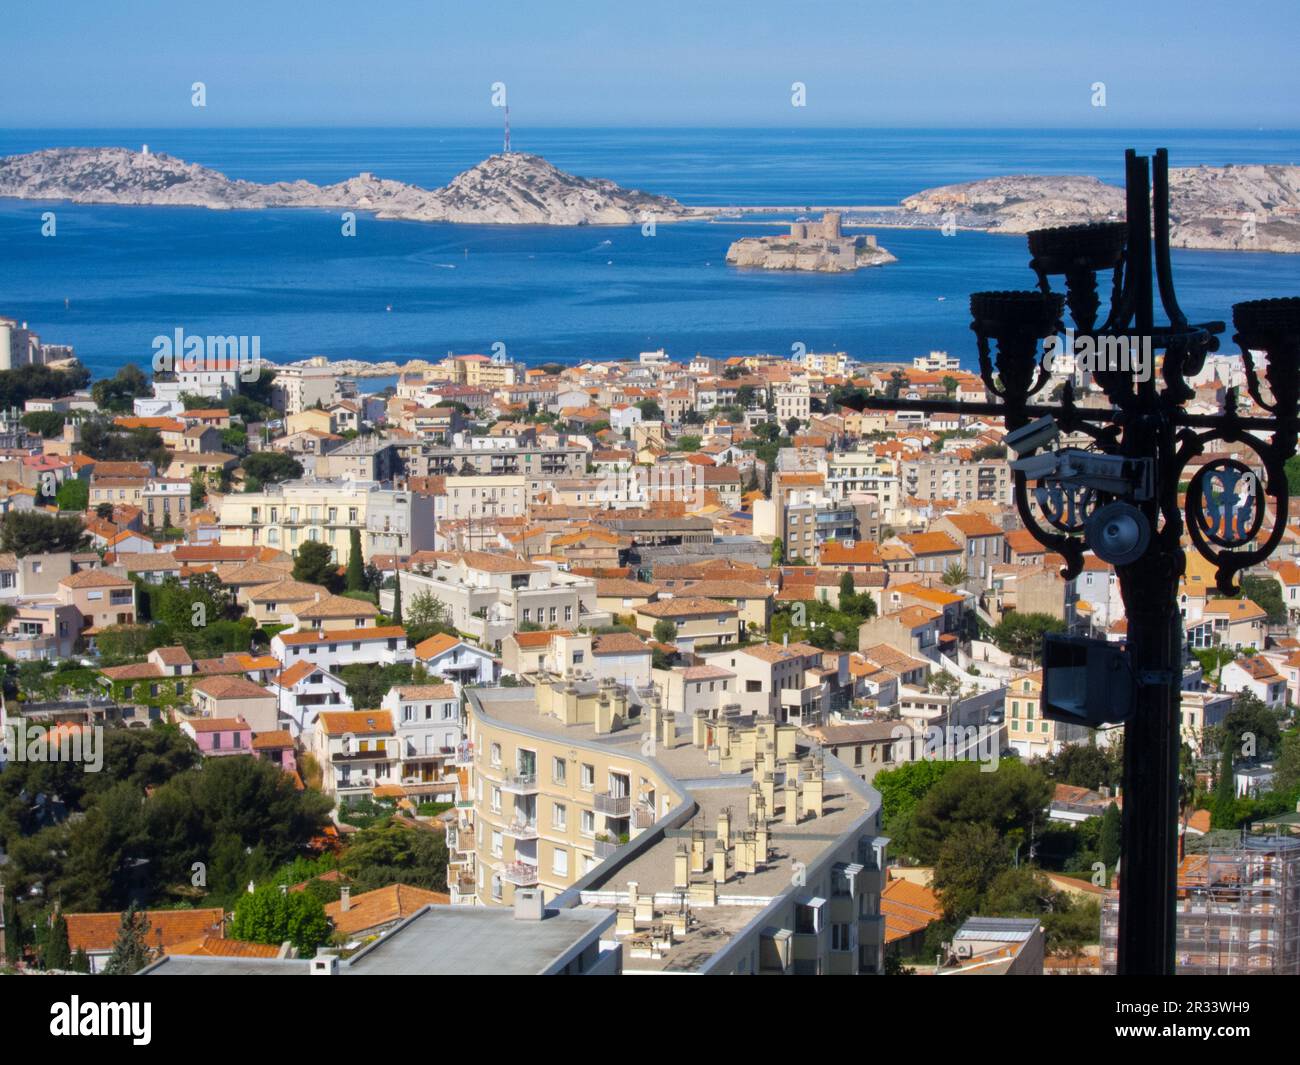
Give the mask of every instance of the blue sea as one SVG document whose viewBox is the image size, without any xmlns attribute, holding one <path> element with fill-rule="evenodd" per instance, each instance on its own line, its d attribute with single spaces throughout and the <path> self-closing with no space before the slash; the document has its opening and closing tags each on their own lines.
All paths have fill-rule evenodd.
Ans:
<svg viewBox="0 0 1300 1065">
<path fill-rule="evenodd" d="M 845 276 L 738 271 L 722 261 L 731 240 L 776 231 L 736 222 L 660 224 L 652 237 L 637 228 L 467 226 L 358 219 L 356 237 L 343 237 L 338 212 L 307 210 L 220 212 L 189 208 L 86 206 L 0 200 L 0 315 L 26 320 L 48 342 L 70 344 L 97 376 L 130 361 L 149 362 L 153 337 L 181 328 L 192 334 L 259 335 L 263 356 L 280 362 L 318 354 L 378 361 L 492 350 L 494 343 L 525 362 L 629 357 L 662 346 L 673 357 L 836 349 L 864 359 L 910 358 L 936 348 L 972 358 L 966 296 L 974 290 L 1032 286 L 1024 238 L 918 230 L 880 229 L 879 240 L 899 262 Z M 1300 162 L 1300 131 L 1071 131 L 676 129 L 563 129 L 515 130 L 513 149 L 541 154 L 561 168 L 703 205 L 890 204 L 925 187 L 1010 173 L 1087 173 L 1119 185 L 1125 148 L 1169 147 L 1173 166 Z M 0 155 L 58 146 L 142 145 L 249 180 L 335 182 L 362 171 L 434 188 L 501 147 L 496 129 L 0 130 Z M 1174 255 L 1181 304 L 1194 319 L 1227 319 L 1234 301 L 1300 292 L 1300 256 L 1180 251 Z M 41 214 L 56 213 L 57 236 L 41 236 Z"/>
</svg>

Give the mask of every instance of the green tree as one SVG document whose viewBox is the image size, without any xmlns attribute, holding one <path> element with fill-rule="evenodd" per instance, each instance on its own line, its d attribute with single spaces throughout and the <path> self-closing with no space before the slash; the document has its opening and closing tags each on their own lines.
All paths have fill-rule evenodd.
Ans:
<svg viewBox="0 0 1300 1065">
<path fill-rule="evenodd" d="M 6 932 L 5 941 L 5 960 L 11 967 L 21 959 L 23 950 L 25 928 L 19 916 L 16 902 L 11 888 L 4 896 L 4 924 Z"/>
<path fill-rule="evenodd" d="M 322 902 L 312 894 L 305 891 L 288 892 L 273 884 L 268 884 L 242 895 L 236 904 L 231 931 L 234 939 L 276 945 L 289 941 L 303 956 L 310 956 L 330 938 L 330 927 Z"/>
<path fill-rule="evenodd" d="M 348 591 L 360 591 L 365 589 L 365 571 L 360 530 L 354 526 L 350 531 L 349 561 L 347 565 L 345 586 Z"/>
<path fill-rule="evenodd" d="M 148 944 L 147 937 L 150 926 L 147 915 L 139 912 L 133 903 L 121 916 L 121 921 L 117 937 L 103 972 L 108 975 L 133 975 L 154 961 L 154 955 Z"/>
<path fill-rule="evenodd" d="M 663 420 L 663 412 L 659 404 L 653 398 L 640 401 L 635 405 L 641 413 L 643 420 L 652 422 Z"/>
<path fill-rule="evenodd" d="M 785 552 L 784 543 L 781 537 L 775 537 L 772 543 L 771 552 L 771 565 L 776 566 L 783 565 L 785 560 Z"/>
<path fill-rule="evenodd" d="M 1224 744 L 1221 755 L 1219 770 L 1211 812 L 1212 827 L 1216 829 L 1232 829 L 1237 827 L 1234 769 L 1234 748 L 1230 745 Z"/>
<path fill-rule="evenodd" d="M 51 921 L 47 942 L 42 961 L 44 968 L 63 971 L 71 969 L 71 952 L 69 946 L 67 920 L 60 911 L 54 915 Z"/>
<path fill-rule="evenodd" d="M 934 888 L 942 904 L 946 921 L 959 923 L 976 911 L 995 880 L 1010 864 L 1006 845 L 995 830 L 987 824 L 968 823 L 956 825 L 937 851 L 933 880 Z"/>
<path fill-rule="evenodd" d="M 400 569 L 396 574 L 394 586 L 394 606 L 392 614 L 392 620 L 395 625 L 403 626 L 403 611 Z"/>
<path fill-rule="evenodd" d="M 653 627 L 652 634 L 655 641 L 662 644 L 673 644 L 677 637 L 677 626 L 671 621 L 667 619 L 660 619 Z"/>
<path fill-rule="evenodd" d="M 61 435 L 67 416 L 64 412 L 54 411 L 33 411 L 24 414 L 20 420 L 22 425 L 30 431 L 37 433 L 46 439 L 52 439 Z"/>
<path fill-rule="evenodd" d="M 340 588 L 340 578 L 337 564 L 333 558 L 333 550 L 326 544 L 309 539 L 301 545 L 295 554 L 292 575 L 294 580 L 320 585 L 333 592 Z"/>
<path fill-rule="evenodd" d="M 86 540 L 82 519 L 74 516 L 59 517 L 32 510 L 11 510 L 4 518 L 0 531 L 0 550 L 11 552 L 20 558 L 33 553 L 51 553 L 80 550 L 85 546 Z"/>
<path fill-rule="evenodd" d="M 953 563 L 945 568 L 943 575 L 942 580 L 945 585 L 949 587 L 958 587 L 964 584 L 968 579 L 968 574 L 964 567 L 957 563 Z"/>
<path fill-rule="evenodd" d="M 254 478 L 263 485 L 301 477 L 303 473 L 303 466 L 290 455 L 276 451 L 261 451 L 252 453 L 244 458 L 241 464 L 246 474 Z"/>
<path fill-rule="evenodd" d="M 1122 842 L 1122 818 L 1117 803 L 1111 803 L 1103 814 L 1100 835 L 1100 859 L 1108 869 L 1113 869 L 1120 858 Z"/>
<path fill-rule="evenodd" d="M 1061 620 L 1045 614 L 1012 612 L 1005 615 L 992 631 L 993 642 L 1001 651 L 1018 657 L 1036 659 L 1040 654 L 1044 634 L 1062 632 L 1065 627 Z"/>
<path fill-rule="evenodd" d="M 79 478 L 71 477 L 66 479 L 59 485 L 56 495 L 56 502 L 59 510 L 84 512 L 89 506 L 89 483 Z"/>
</svg>

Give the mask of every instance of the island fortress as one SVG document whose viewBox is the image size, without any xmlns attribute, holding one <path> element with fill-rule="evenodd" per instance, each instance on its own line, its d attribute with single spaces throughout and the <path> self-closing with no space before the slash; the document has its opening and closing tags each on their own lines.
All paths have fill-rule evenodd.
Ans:
<svg viewBox="0 0 1300 1065">
<path fill-rule="evenodd" d="M 791 224 L 789 235 L 741 239 L 734 242 L 727 252 L 726 261 L 731 265 L 760 267 L 766 269 L 829 272 L 845 272 L 895 261 L 894 257 L 878 246 L 874 235 L 855 237 L 843 235 L 840 212 L 826 211 L 819 222 L 797 221 Z"/>
</svg>

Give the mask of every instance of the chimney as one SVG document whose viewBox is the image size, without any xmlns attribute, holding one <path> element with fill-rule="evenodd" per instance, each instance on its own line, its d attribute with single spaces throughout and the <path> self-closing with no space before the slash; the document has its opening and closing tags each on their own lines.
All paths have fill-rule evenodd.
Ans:
<svg viewBox="0 0 1300 1065">
<path fill-rule="evenodd" d="M 689 873 L 690 855 L 684 846 L 679 846 L 674 855 L 674 889 L 678 891 L 686 891 L 689 887 Z"/>
<path fill-rule="evenodd" d="M 730 832 L 730 808 L 725 808 L 718 814 L 716 838 L 722 845 L 724 849 L 730 847 L 731 843 Z"/>
<path fill-rule="evenodd" d="M 726 848 L 721 840 L 715 840 L 713 858 L 714 883 L 718 885 L 725 883 L 727 878 L 726 869 Z"/>
<path fill-rule="evenodd" d="M 787 779 L 784 791 L 784 823 L 791 825 L 798 824 L 798 786 L 796 782 Z"/>
<path fill-rule="evenodd" d="M 345 886 L 341 887 L 340 902 L 340 912 L 343 913 L 349 912 L 350 908 L 350 886 Z"/>
<path fill-rule="evenodd" d="M 517 888 L 514 895 L 514 919 L 521 921 L 541 921 L 544 917 L 545 911 L 543 891 L 536 888 Z"/>
<path fill-rule="evenodd" d="M 705 832 L 695 829 L 692 833 L 691 848 L 691 872 L 702 873 L 706 871 L 706 841 Z"/>
<path fill-rule="evenodd" d="M 334 951 L 319 951 L 311 961 L 310 975 L 339 975 L 339 956 Z"/>
</svg>

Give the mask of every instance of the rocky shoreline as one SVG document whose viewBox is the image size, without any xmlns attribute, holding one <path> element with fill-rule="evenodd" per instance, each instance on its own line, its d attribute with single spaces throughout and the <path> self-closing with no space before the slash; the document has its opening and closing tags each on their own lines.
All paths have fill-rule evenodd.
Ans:
<svg viewBox="0 0 1300 1065">
<path fill-rule="evenodd" d="M 481 224 L 576 225 L 623 225 L 673 221 L 702 215 L 671 198 L 623 188 L 608 180 L 577 177 L 558 169 L 539 156 L 516 152 L 494 155 L 458 175 L 444 187 L 430 190 L 364 173 L 336 184 L 321 186 L 303 180 L 268 184 L 230 179 L 220 172 L 163 154 L 117 148 L 47 149 L 0 159 L 0 197 L 95 204 L 187 206 L 226 210 L 297 207 L 368 211 L 383 219 Z"/>
</svg>

